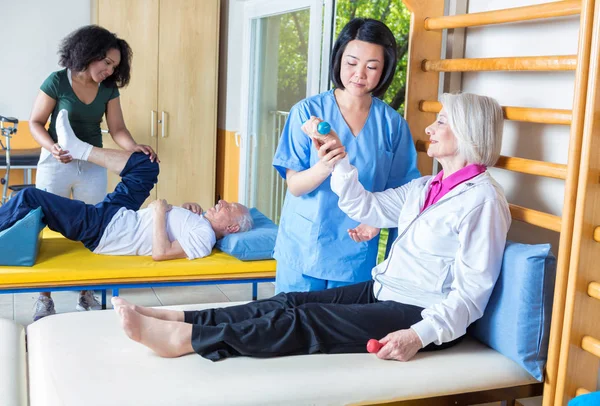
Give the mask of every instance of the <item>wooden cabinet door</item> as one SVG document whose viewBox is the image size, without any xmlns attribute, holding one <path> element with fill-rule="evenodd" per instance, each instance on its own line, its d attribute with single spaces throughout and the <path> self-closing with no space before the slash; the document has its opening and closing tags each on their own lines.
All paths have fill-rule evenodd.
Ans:
<svg viewBox="0 0 600 406">
<path fill-rule="evenodd" d="M 158 197 L 176 205 L 189 201 L 196 201 L 206 209 L 215 203 L 216 130 L 218 77 L 219 0 L 170 0 L 160 2 L 159 53 L 159 119 L 164 111 L 165 121 L 158 128 L 158 150 L 162 162 L 158 186 Z"/>
<path fill-rule="evenodd" d="M 137 143 L 151 145 L 156 151 L 158 130 L 157 124 L 158 60 L 159 0 L 98 0 L 98 24 L 113 32 L 119 37 L 127 41 L 133 52 L 131 78 L 128 86 L 120 90 L 120 100 L 126 125 Z M 120 180 L 119 176 L 109 173 L 108 188 L 111 192 Z M 104 134 L 103 141 L 105 148 L 119 148 L 108 134 Z M 156 186 L 150 195 L 150 200 L 156 199 Z M 155 136 L 151 135 L 153 126 Z M 102 128 L 107 128 L 105 122 Z"/>
</svg>

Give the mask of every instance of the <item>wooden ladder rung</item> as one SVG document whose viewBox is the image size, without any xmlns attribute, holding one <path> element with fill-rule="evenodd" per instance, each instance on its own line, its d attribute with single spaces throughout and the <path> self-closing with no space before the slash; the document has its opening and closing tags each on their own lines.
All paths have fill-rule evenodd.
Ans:
<svg viewBox="0 0 600 406">
<path fill-rule="evenodd" d="M 512 219 L 523 222 L 556 232 L 561 232 L 561 217 L 519 206 L 513 204 L 509 204 Z"/>
<path fill-rule="evenodd" d="M 592 392 L 588 390 L 583 388 L 578 388 L 576 391 L 576 397 L 579 396 L 591 393 Z"/>
<path fill-rule="evenodd" d="M 539 176 L 541 176 L 565 180 L 567 173 L 567 165 L 546 162 L 513 157 L 500 156 L 495 166 L 495 167 L 507 170 Z M 426 152 L 429 146 L 429 142 L 427 141 L 418 140 L 416 143 L 416 149 L 420 152 Z"/>
<path fill-rule="evenodd" d="M 503 106 L 504 118 L 508 120 L 526 122 L 549 124 L 570 125 L 572 121 L 572 111 L 564 109 L 529 108 L 524 107 Z M 420 111 L 425 112 L 438 113 L 442 107 L 441 103 L 437 101 L 421 101 L 419 105 Z"/>
<path fill-rule="evenodd" d="M 590 297 L 600 300 L 600 283 L 596 282 L 590 282 L 588 286 L 588 288 L 587 292 Z"/>
<path fill-rule="evenodd" d="M 458 72 L 481 71 L 575 71 L 577 63 L 575 55 L 561 55 L 557 56 L 510 57 L 492 58 L 451 59 L 433 60 L 423 60 L 421 64 L 421 69 L 426 72 Z"/>
<path fill-rule="evenodd" d="M 598 227 L 595 227 L 593 237 L 594 241 L 599 242 L 600 242 L 600 226 L 596 226 Z"/>
<path fill-rule="evenodd" d="M 517 172 L 565 180 L 567 175 L 567 165 L 546 162 L 521 158 L 513 157 L 500 156 L 494 167 Z"/>
<path fill-rule="evenodd" d="M 560 1 L 537 5 L 498 10 L 476 13 L 442 17 L 434 17 L 425 19 L 423 27 L 427 30 L 436 30 L 458 28 L 525 21 L 574 15 L 581 14 L 581 0 L 569 0 L 567 1 Z"/>
<path fill-rule="evenodd" d="M 589 336 L 584 336 L 582 340 L 581 345 L 582 349 L 593 355 L 600 358 L 600 340 L 594 338 Z"/>
</svg>

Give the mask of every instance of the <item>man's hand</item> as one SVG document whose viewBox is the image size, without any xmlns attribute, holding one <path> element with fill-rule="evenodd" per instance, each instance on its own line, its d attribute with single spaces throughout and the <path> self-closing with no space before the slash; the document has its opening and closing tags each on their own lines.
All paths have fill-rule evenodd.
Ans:
<svg viewBox="0 0 600 406">
<path fill-rule="evenodd" d="M 369 226 L 365 224 L 361 224 L 353 229 L 348 229 L 348 233 L 351 239 L 356 242 L 360 242 L 369 241 L 379 234 L 380 230 L 379 228 Z"/>
<path fill-rule="evenodd" d="M 148 207 L 153 209 L 156 212 L 161 213 L 165 213 L 169 212 L 172 208 L 172 205 L 168 204 L 166 200 L 164 199 L 158 199 L 150 203 Z"/>
<path fill-rule="evenodd" d="M 196 214 L 199 214 L 203 212 L 202 208 L 199 204 L 192 202 L 186 202 L 181 205 L 181 207 L 190 211 Z"/>
<path fill-rule="evenodd" d="M 379 359 L 388 359 L 402 361 L 409 361 L 422 347 L 422 343 L 419 337 L 413 329 L 405 329 L 393 332 L 385 336 L 383 339 L 379 340 L 379 342 L 385 345 L 376 354 Z"/>
</svg>

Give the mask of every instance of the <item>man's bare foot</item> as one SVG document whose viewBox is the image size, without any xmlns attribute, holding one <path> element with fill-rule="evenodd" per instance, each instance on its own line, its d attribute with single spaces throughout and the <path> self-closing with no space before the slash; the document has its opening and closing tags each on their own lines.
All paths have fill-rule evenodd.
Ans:
<svg viewBox="0 0 600 406">
<path fill-rule="evenodd" d="M 120 297 L 112 297 L 111 302 L 114 308 L 118 312 L 119 308 L 126 307 L 139 313 L 145 316 L 156 318 L 161 320 L 174 321 L 184 322 L 184 315 L 183 311 L 179 311 L 162 309 L 158 309 L 136 305 L 135 305 Z"/>
<path fill-rule="evenodd" d="M 126 306 L 121 306 L 118 310 L 122 326 L 125 332 L 129 338 L 146 346 L 162 357 L 173 358 L 194 352 L 191 343 L 191 339 L 192 325 L 180 322 L 162 320 L 146 316 Z"/>
</svg>

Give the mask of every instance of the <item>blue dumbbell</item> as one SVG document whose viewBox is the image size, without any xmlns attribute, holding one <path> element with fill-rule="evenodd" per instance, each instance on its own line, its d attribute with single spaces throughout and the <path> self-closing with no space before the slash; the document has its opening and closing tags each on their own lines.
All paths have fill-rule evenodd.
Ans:
<svg viewBox="0 0 600 406">
<path fill-rule="evenodd" d="M 317 132 L 322 135 L 326 135 L 330 133 L 331 128 L 330 124 L 328 122 L 322 121 L 324 122 L 320 122 L 317 127 Z"/>
</svg>

